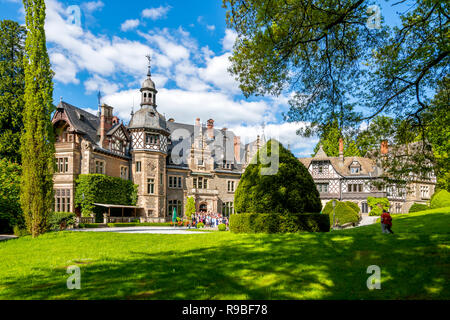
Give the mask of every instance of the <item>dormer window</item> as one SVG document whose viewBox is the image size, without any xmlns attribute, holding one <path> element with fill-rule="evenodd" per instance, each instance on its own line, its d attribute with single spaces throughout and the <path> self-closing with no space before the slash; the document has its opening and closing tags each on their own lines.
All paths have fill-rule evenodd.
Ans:
<svg viewBox="0 0 450 320">
<path fill-rule="evenodd" d="M 350 173 L 353 174 L 359 174 L 361 171 L 361 166 L 358 161 L 353 161 L 351 165 L 350 166 Z"/>
</svg>

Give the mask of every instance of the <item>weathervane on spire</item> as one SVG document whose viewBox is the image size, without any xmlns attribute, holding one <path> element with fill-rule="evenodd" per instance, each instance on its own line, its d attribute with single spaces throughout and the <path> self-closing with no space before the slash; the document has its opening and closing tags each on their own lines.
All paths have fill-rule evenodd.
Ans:
<svg viewBox="0 0 450 320">
<path fill-rule="evenodd" d="M 151 74 L 151 57 L 149 53 L 148 55 L 146 55 L 147 60 L 148 58 L 148 74 L 147 74 L 150 78 Z"/>
<path fill-rule="evenodd" d="M 101 97 L 102 99 L 101 93 L 99 90 L 97 95 L 98 101 L 98 109 L 97 116 L 100 116 L 101 114 Z"/>
</svg>

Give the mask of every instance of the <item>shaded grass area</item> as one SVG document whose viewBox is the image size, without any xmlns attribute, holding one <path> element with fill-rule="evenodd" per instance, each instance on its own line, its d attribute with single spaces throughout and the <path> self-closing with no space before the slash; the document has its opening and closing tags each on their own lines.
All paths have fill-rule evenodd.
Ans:
<svg viewBox="0 0 450 320">
<path fill-rule="evenodd" d="M 449 299 L 450 259 L 450 207 L 394 217 L 393 225 L 396 235 L 381 234 L 380 224 L 326 233 L 273 234 L 235 234 L 228 232 L 215 232 L 192 235 L 176 235 L 64 232 L 50 233 L 35 239 L 28 237 L 0 242 L 0 299 Z M 81 290 L 67 290 L 66 283 L 68 276 L 66 267 L 77 264 L 81 270 Z M 381 290 L 367 290 L 366 282 L 370 275 L 365 272 L 370 265 L 378 265 L 381 269 Z"/>
</svg>

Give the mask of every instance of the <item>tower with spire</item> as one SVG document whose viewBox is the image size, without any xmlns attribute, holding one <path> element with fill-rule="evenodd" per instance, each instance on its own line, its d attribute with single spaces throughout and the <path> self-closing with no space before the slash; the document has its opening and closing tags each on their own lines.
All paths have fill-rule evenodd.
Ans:
<svg viewBox="0 0 450 320">
<path fill-rule="evenodd" d="M 151 78 L 151 59 L 150 55 L 147 55 L 148 63 L 148 68 L 147 77 L 144 81 L 140 90 L 141 92 L 141 107 L 146 106 L 150 106 L 156 109 L 156 95 L 158 91 L 156 90 L 155 85 L 155 84 Z"/>
<path fill-rule="evenodd" d="M 166 185 L 166 159 L 168 152 L 168 138 L 170 134 L 165 117 L 157 111 L 156 100 L 157 91 L 155 87 L 155 84 L 151 78 L 151 59 L 148 54 L 148 68 L 147 77 L 143 82 L 140 90 L 141 94 L 141 108 L 135 112 L 132 111 L 131 118 L 128 127 L 131 137 L 132 175 L 135 183 L 139 185 L 138 192 L 138 202 L 137 206 L 144 209 L 143 216 L 147 217 L 150 221 L 156 221 L 157 219 L 166 220 Z"/>
</svg>

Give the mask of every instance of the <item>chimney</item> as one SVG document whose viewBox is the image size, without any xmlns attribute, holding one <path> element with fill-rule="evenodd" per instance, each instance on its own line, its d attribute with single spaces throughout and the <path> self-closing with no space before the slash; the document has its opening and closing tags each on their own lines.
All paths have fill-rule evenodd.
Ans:
<svg viewBox="0 0 450 320">
<path fill-rule="evenodd" d="M 383 140 L 381 143 L 381 151 L 380 149 L 381 155 L 387 155 L 388 153 L 388 142 L 387 140 Z"/>
<path fill-rule="evenodd" d="M 210 139 L 214 139 L 214 121 L 213 119 L 209 119 L 207 122 L 207 128 L 208 136 Z"/>
<path fill-rule="evenodd" d="M 339 141 L 339 157 L 343 162 L 344 158 L 344 142 L 342 138 L 340 138 Z"/>
<path fill-rule="evenodd" d="M 112 119 L 112 124 L 113 126 L 119 123 L 119 118 L 116 116 L 115 115 Z"/>
<path fill-rule="evenodd" d="M 238 136 L 234 136 L 234 154 L 236 163 L 240 163 L 240 137 Z"/>
<path fill-rule="evenodd" d="M 100 139 L 99 143 L 101 147 L 107 149 L 109 145 L 109 143 L 106 138 L 106 135 L 108 131 L 112 128 L 113 124 L 113 107 L 109 106 L 105 104 L 101 104 L 100 125 Z"/>
</svg>

